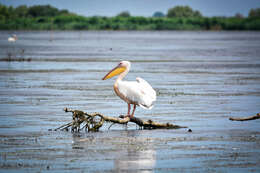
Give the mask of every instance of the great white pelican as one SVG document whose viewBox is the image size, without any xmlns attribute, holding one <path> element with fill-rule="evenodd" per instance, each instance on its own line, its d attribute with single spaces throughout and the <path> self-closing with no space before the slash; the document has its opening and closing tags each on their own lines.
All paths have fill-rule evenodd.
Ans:
<svg viewBox="0 0 260 173">
<path fill-rule="evenodd" d="M 123 79 L 128 73 L 132 64 L 128 61 L 121 61 L 118 65 L 104 76 L 103 79 L 104 80 L 111 78 L 114 76 L 119 75 L 114 84 L 114 90 L 117 95 L 118 96 L 128 104 L 128 108 L 127 115 L 129 117 L 133 117 L 137 105 L 141 107 L 146 109 L 150 109 L 153 107 L 153 103 L 156 99 L 156 93 L 154 89 L 152 88 L 150 84 L 143 79 L 139 77 L 136 78 L 136 81 L 123 81 Z M 133 105 L 133 109 L 131 114 L 130 116 L 131 104 Z"/>
</svg>

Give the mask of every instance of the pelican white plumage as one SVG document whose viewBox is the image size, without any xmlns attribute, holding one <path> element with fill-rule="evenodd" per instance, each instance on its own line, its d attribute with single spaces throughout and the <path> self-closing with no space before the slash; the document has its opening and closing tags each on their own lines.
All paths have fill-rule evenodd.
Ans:
<svg viewBox="0 0 260 173">
<path fill-rule="evenodd" d="M 136 81 L 123 81 L 123 79 L 127 74 L 130 70 L 131 64 L 129 61 L 121 61 L 118 65 L 107 74 L 103 79 L 104 80 L 111 78 L 114 76 L 119 75 L 114 84 L 114 90 L 117 95 L 128 104 L 128 109 L 127 116 L 132 117 L 134 116 L 134 113 L 137 105 L 141 107 L 146 109 L 150 109 L 153 107 L 153 103 L 156 99 L 156 93 L 154 89 L 150 86 L 150 84 L 143 79 L 139 77 L 136 78 Z M 130 113 L 131 107 L 131 103 L 133 106 L 133 110 L 130 116 Z"/>
<path fill-rule="evenodd" d="M 16 41 L 18 38 L 14 33 L 12 36 L 8 38 L 8 42 L 16 42 Z"/>
</svg>

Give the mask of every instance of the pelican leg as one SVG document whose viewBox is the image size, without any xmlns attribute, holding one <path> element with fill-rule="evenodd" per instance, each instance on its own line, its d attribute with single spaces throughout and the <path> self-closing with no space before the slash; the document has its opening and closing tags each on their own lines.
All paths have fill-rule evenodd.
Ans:
<svg viewBox="0 0 260 173">
<path fill-rule="evenodd" d="M 130 115 L 131 106 L 128 102 L 128 108 L 127 117 L 131 116 Z"/>
<path fill-rule="evenodd" d="M 133 110 L 131 116 L 130 114 L 131 119 L 134 115 L 135 109 L 136 109 L 136 105 L 134 104 Z"/>
</svg>

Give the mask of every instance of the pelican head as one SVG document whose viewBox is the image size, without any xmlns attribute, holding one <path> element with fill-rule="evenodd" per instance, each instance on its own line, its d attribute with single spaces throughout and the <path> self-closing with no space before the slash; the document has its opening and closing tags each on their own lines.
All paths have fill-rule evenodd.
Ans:
<svg viewBox="0 0 260 173">
<path fill-rule="evenodd" d="M 118 65 L 105 75 L 102 79 L 103 80 L 105 80 L 111 78 L 124 72 L 128 73 L 127 72 L 129 71 L 131 64 L 129 61 L 121 61 Z"/>
</svg>

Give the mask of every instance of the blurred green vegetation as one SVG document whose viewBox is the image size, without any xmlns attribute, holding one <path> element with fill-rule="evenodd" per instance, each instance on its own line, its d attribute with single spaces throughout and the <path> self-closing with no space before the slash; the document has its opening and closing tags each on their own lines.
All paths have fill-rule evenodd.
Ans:
<svg viewBox="0 0 260 173">
<path fill-rule="evenodd" d="M 203 17 L 199 11 L 195 11 L 187 6 L 179 6 L 169 9 L 167 15 L 164 16 L 163 13 L 158 12 L 154 17 L 149 17 L 131 16 L 129 12 L 125 11 L 114 17 L 99 17 L 101 16 L 86 17 L 77 15 L 66 10 L 60 10 L 49 5 L 39 5 L 28 7 L 24 5 L 14 8 L 11 6 L 0 5 L 0 30 L 260 30 L 260 9 L 251 9 L 247 18 L 238 13 L 233 17 Z"/>
<path fill-rule="evenodd" d="M 193 17 L 202 17 L 201 13 L 199 11 L 195 11 L 188 6 L 177 6 L 173 8 L 171 8 L 169 9 L 167 15 L 167 17 L 178 17 L 182 18 Z"/>
</svg>

